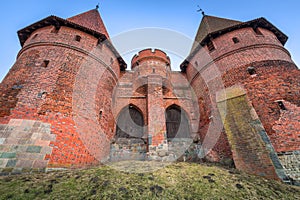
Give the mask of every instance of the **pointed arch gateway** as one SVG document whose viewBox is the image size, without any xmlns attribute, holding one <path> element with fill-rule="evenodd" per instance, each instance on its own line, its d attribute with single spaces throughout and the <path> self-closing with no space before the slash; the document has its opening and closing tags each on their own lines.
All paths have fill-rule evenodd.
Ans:
<svg viewBox="0 0 300 200">
<path fill-rule="evenodd" d="M 116 130 L 115 138 L 111 145 L 110 156 L 110 161 L 133 160 L 146 160 L 146 155 L 148 148 L 148 144 L 147 135 L 145 135 L 145 127 L 144 118 L 142 113 L 136 106 L 132 105 L 128 105 L 120 111 L 119 115 L 117 119 Z"/>
<path fill-rule="evenodd" d="M 144 134 L 144 120 L 142 112 L 136 107 L 132 105 L 129 105 L 122 109 L 118 117 L 116 131 L 116 137 L 119 138 L 139 138 L 139 139 L 143 138 Z"/>
<path fill-rule="evenodd" d="M 172 105 L 167 108 L 165 113 L 166 121 L 167 136 L 168 140 L 170 140 L 176 138 L 180 139 L 185 138 L 191 138 L 191 134 L 189 122 L 187 113 L 179 106 L 175 105 Z"/>
</svg>

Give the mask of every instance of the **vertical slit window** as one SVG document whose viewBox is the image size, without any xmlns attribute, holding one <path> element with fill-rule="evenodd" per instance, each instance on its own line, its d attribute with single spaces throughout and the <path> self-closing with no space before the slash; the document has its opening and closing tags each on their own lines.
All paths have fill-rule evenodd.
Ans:
<svg viewBox="0 0 300 200">
<path fill-rule="evenodd" d="M 253 29 L 256 34 L 256 35 L 263 36 L 262 32 L 260 31 L 258 27 L 257 27 L 253 28 Z"/>
<path fill-rule="evenodd" d="M 103 113 L 102 109 L 99 113 L 99 118 L 101 121 Z"/>
<path fill-rule="evenodd" d="M 52 29 L 51 33 L 53 33 L 57 34 L 59 32 L 60 28 L 60 26 L 56 26 Z"/>
<path fill-rule="evenodd" d="M 38 35 L 39 34 L 35 34 L 32 38 L 33 39 L 35 39 Z"/>
<path fill-rule="evenodd" d="M 212 41 L 210 40 L 207 45 L 208 50 L 211 52 L 216 49 L 215 48 L 215 47 Z"/>
<path fill-rule="evenodd" d="M 282 100 L 278 100 L 277 102 L 280 109 L 283 110 L 287 110 Z"/>
<path fill-rule="evenodd" d="M 198 62 L 196 61 L 194 65 L 195 65 L 196 69 L 198 66 Z"/>
</svg>

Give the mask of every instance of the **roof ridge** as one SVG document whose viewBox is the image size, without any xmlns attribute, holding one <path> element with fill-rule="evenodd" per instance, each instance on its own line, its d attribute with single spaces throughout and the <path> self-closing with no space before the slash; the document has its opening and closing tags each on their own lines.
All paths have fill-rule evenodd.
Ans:
<svg viewBox="0 0 300 200">
<path fill-rule="evenodd" d="M 210 34 L 217 31 L 222 30 L 227 28 L 238 24 L 243 23 L 243 22 L 235 20 L 224 18 L 213 16 L 208 15 L 204 15 L 202 19 L 198 30 L 195 38 L 193 48 L 202 42 L 204 38 Z"/>
<path fill-rule="evenodd" d="M 90 29 L 103 34 L 108 38 L 109 38 L 109 35 L 107 31 L 98 9 L 93 9 L 76 15 L 66 19 L 68 21 L 72 22 Z"/>
</svg>

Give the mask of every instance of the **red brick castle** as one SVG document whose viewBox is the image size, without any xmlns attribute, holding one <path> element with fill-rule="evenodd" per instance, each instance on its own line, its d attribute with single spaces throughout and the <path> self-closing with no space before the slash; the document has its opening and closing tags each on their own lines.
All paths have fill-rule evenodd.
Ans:
<svg viewBox="0 0 300 200">
<path fill-rule="evenodd" d="M 94 9 L 67 19 L 50 16 L 19 31 L 18 34 L 22 48 L 18 54 L 16 62 L 0 85 L 0 173 L 15 173 L 31 170 L 43 170 L 49 168 L 63 168 L 88 166 L 110 161 L 127 160 L 148 160 L 169 161 L 182 160 L 219 162 L 225 164 L 233 164 L 237 168 L 246 172 L 275 179 L 300 181 L 299 161 L 300 153 L 300 71 L 292 60 L 290 54 L 284 47 L 288 37 L 264 18 L 243 22 L 204 15 L 191 52 L 181 65 L 181 71 L 172 71 L 170 59 L 163 51 L 155 49 L 146 49 L 134 56 L 131 63 L 131 70 L 126 70 L 127 65 L 109 39 L 109 35 L 97 9 Z"/>
</svg>

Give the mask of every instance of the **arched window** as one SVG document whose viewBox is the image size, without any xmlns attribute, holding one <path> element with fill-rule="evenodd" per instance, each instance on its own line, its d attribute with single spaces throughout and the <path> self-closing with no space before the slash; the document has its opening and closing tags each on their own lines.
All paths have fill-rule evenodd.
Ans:
<svg viewBox="0 0 300 200">
<path fill-rule="evenodd" d="M 118 138 L 142 138 L 144 134 L 144 121 L 142 113 L 136 108 L 134 106 L 130 105 L 126 107 L 121 111 L 117 121 L 116 136 Z"/>
<path fill-rule="evenodd" d="M 179 107 L 180 106 L 173 105 L 168 108 L 167 108 L 165 113 L 166 119 L 167 137 L 168 139 L 179 138 L 191 138 L 189 123 L 189 121 L 186 112 Z"/>
</svg>

